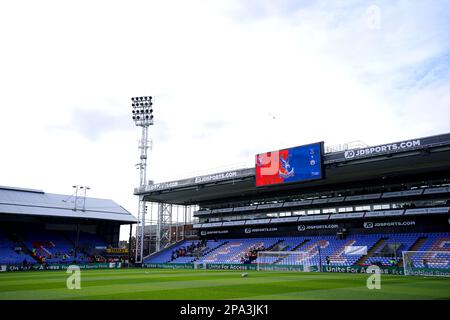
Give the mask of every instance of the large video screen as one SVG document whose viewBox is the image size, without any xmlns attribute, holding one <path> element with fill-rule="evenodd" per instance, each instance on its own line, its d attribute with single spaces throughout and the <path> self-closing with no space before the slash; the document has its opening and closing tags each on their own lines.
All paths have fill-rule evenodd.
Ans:
<svg viewBox="0 0 450 320">
<path fill-rule="evenodd" d="M 256 187 L 297 182 L 319 179 L 323 178 L 322 169 L 322 156 L 323 142 L 316 143 L 292 148 L 264 153 L 256 155 Z"/>
</svg>

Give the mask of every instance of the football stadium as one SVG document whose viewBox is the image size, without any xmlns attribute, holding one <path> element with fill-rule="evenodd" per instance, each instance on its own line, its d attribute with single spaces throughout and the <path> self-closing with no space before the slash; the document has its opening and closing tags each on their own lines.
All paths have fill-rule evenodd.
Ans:
<svg viewBox="0 0 450 320">
<path fill-rule="evenodd" d="M 232 299 L 255 300 L 325 299 L 450 299 L 450 133 L 373 146 L 325 152 L 323 141 L 255 155 L 255 166 L 161 183 L 145 181 L 133 191 L 139 199 L 140 209 L 138 219 L 112 200 L 91 198 L 77 185 L 75 195 L 50 194 L 43 191 L 12 187 L 0 187 L 0 299 L 116 299 L 213 300 Z M 119 245 L 120 226 L 129 227 L 130 238 L 127 246 Z M 156 214 L 156 223 L 147 225 L 145 215 Z"/>
</svg>

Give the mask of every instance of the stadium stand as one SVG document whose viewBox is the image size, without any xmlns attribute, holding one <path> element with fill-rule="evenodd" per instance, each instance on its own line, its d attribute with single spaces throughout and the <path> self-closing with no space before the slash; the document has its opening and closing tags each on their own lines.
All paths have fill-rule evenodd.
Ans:
<svg viewBox="0 0 450 320">
<path fill-rule="evenodd" d="M 93 258 L 96 254 L 97 248 L 106 248 L 108 245 L 106 241 L 102 239 L 99 235 L 84 232 L 80 232 L 78 237 L 78 241 L 79 251 L 82 254 L 77 257 L 83 261 L 87 261 Z M 73 231 L 66 232 L 66 237 L 74 247 L 76 242 L 77 237 L 77 233 Z"/>
<path fill-rule="evenodd" d="M 423 245 L 418 251 L 426 251 L 426 253 L 417 253 L 412 256 L 412 260 L 415 267 L 424 267 L 424 261 L 428 261 L 428 267 L 431 268 L 443 268 L 441 267 L 450 268 L 450 233 L 436 233 L 427 235 L 427 238 Z M 434 254 L 433 251 L 438 251 L 441 253 Z"/>
<path fill-rule="evenodd" d="M 199 241 L 183 241 L 170 248 L 159 253 L 149 257 L 145 259 L 145 263 L 190 263 L 195 261 L 214 250 L 223 245 L 227 241 L 207 241 L 203 242 L 203 244 Z M 189 250 L 189 246 L 199 246 L 193 250 Z"/>
<path fill-rule="evenodd" d="M 7 264 L 18 264 L 23 262 L 25 258 L 29 264 L 42 260 L 38 257 L 45 258 L 45 262 L 49 264 L 54 263 L 71 263 L 75 258 L 75 247 L 76 232 L 61 232 L 49 230 L 42 230 L 38 228 L 22 227 L 23 228 L 14 230 L 14 237 L 21 240 L 15 243 L 7 239 L 6 235 L 2 234 L 1 237 L 2 257 L 9 256 Z M 83 232 L 80 232 L 79 239 L 79 245 L 77 251 L 76 260 L 79 262 L 91 262 L 96 247 L 102 247 L 106 248 L 107 243 L 97 235 Z M 15 253 L 14 248 L 20 248 L 20 255 Z"/>
<path fill-rule="evenodd" d="M 348 256 L 343 253 L 345 246 L 354 245 L 365 245 L 372 246 L 378 240 L 378 236 L 374 235 L 357 236 L 353 239 L 341 240 L 337 240 L 334 236 L 296 237 L 288 237 L 284 239 L 275 238 L 251 239 L 237 239 L 229 240 L 228 244 L 213 252 L 199 260 L 199 262 L 214 263 L 243 263 L 240 258 L 253 246 L 257 246 L 262 244 L 268 249 L 276 244 L 283 245 L 288 249 L 291 248 L 295 250 L 284 250 L 287 251 L 302 251 L 307 252 L 312 261 L 318 264 L 320 259 L 319 254 L 319 245 L 323 264 L 325 262 L 324 257 L 330 256 L 332 265 L 353 265 L 360 256 Z M 282 264 L 283 260 L 276 262 Z M 280 250 L 277 248 L 272 251 Z M 254 263 L 258 262 L 255 259 Z"/>
<path fill-rule="evenodd" d="M 344 240 L 338 239 L 334 236 L 317 237 L 311 237 L 310 241 L 298 249 L 298 251 L 307 251 L 311 256 L 313 264 L 319 264 L 320 260 L 324 265 L 324 257 L 329 256 L 330 258 L 331 265 L 347 266 L 352 265 L 362 256 L 360 255 L 346 255 L 344 251 L 346 246 L 366 246 L 369 248 L 373 246 L 380 237 L 377 235 L 361 235 L 350 237 Z M 318 256 L 319 250 L 318 251 L 319 245 L 321 250 L 321 257 Z"/>
<path fill-rule="evenodd" d="M 203 263 L 243 263 L 242 259 L 245 254 L 249 252 L 253 248 L 261 246 L 264 246 L 265 248 L 269 248 L 277 243 L 279 239 L 273 238 L 258 238 L 256 239 L 236 239 L 228 240 L 228 243 L 216 250 L 205 256 L 201 258 L 198 262 Z"/>
<path fill-rule="evenodd" d="M 330 266 L 344 266 L 380 264 L 386 266 L 399 265 L 402 257 L 401 252 L 410 250 L 420 237 L 426 239 L 418 251 L 446 251 L 450 252 L 450 233 L 401 233 L 399 234 L 370 234 L 352 235 L 344 239 L 337 239 L 335 235 L 315 236 L 306 237 L 262 238 L 229 239 L 217 241 L 208 241 L 208 247 L 210 248 L 216 245 L 214 249 L 200 257 L 191 256 L 177 257 L 171 261 L 171 255 L 178 249 L 185 248 L 194 243 L 185 241 L 146 260 L 145 263 L 189 263 L 193 262 L 215 264 L 243 264 L 241 257 L 252 248 L 262 245 L 268 250 L 279 251 L 297 251 L 306 252 L 311 262 L 316 265 L 320 263 L 326 266 L 326 256 L 330 257 Z M 435 256 L 419 254 L 414 258 L 418 267 L 423 263 L 423 259 L 428 259 L 430 267 L 440 267 L 445 266 L 450 267 L 448 256 L 440 254 Z M 369 256 L 345 254 L 345 246 L 367 246 L 368 250 L 375 246 L 380 240 L 384 240 L 382 246 L 378 246 Z M 287 258 L 282 258 L 271 257 L 272 260 L 264 260 L 270 263 L 283 264 Z M 257 259 L 250 263 L 258 263 Z M 357 263 L 363 258 L 362 263 Z"/>
<path fill-rule="evenodd" d="M 20 264 L 24 261 L 30 264 L 34 264 L 36 261 L 32 257 L 25 253 L 19 243 L 11 241 L 7 238 L 5 234 L 0 231 L 0 264 Z"/>
<path fill-rule="evenodd" d="M 84 205 L 80 208 L 72 195 L 49 194 L 39 190 L 0 186 L 0 265 L 18 266 L 39 264 L 44 265 L 71 263 L 75 260 L 79 263 L 97 262 L 94 256 L 100 251 L 95 249 L 100 248 L 104 251 L 109 247 L 118 248 L 120 225 L 127 224 L 131 226 L 136 220 L 129 212 L 111 200 L 86 197 Z M 115 257 L 111 254 L 110 259 Z"/>
<path fill-rule="evenodd" d="M 346 147 L 338 151 L 327 152 L 323 147 L 323 142 L 309 144 L 255 155 L 255 166 L 138 187 L 134 194 L 144 197 L 147 202 L 165 204 L 169 208 L 181 206 L 194 208 L 194 222 L 192 228 L 202 240 L 220 239 L 225 244 L 197 259 L 176 259 L 171 262 L 184 261 L 214 263 L 245 263 L 242 257 L 250 247 L 260 241 L 264 241 L 269 250 L 280 252 L 288 251 L 307 252 L 314 263 L 327 257 L 330 266 L 366 265 L 395 266 L 402 267 L 402 251 L 447 249 L 445 239 L 437 237 L 438 233 L 449 234 L 450 227 L 450 133 L 439 135 L 389 143 L 382 145 L 350 149 Z M 361 254 L 346 254 L 345 247 L 367 247 L 367 253 Z M 272 163 L 279 167 L 269 173 L 265 169 L 268 158 L 278 160 Z M 275 263 L 283 263 L 282 257 L 273 257 Z M 252 264 L 259 260 L 249 259 Z"/>
<path fill-rule="evenodd" d="M 28 228 L 22 232 L 22 236 L 25 240 L 24 243 L 28 249 L 28 250 L 33 251 L 33 248 L 37 255 L 45 258 L 48 263 L 55 262 L 68 262 L 73 260 L 74 252 L 74 247 L 62 236 L 63 235 L 53 231 L 50 231 L 31 229 Z M 68 258 L 63 258 L 65 256 Z"/>
<path fill-rule="evenodd" d="M 370 250 L 379 240 L 386 240 L 372 254 L 362 261 L 361 265 L 369 265 L 379 263 L 385 266 L 396 265 L 401 261 L 401 251 L 409 251 L 419 238 L 425 238 L 424 242 L 418 251 L 450 251 L 450 233 L 404 233 L 402 234 L 378 234 L 356 235 L 349 236 L 345 239 L 338 239 L 334 236 L 321 236 L 299 237 L 230 239 L 215 241 L 206 241 L 200 255 L 187 254 L 173 258 L 173 253 L 181 249 L 185 249 L 192 245 L 198 245 L 199 241 L 184 241 L 173 247 L 147 259 L 145 263 L 189 263 L 193 262 L 206 263 L 243 263 L 241 258 L 253 247 L 263 246 L 278 251 L 282 248 L 286 251 L 298 251 L 307 252 L 313 264 L 318 264 L 320 260 L 325 266 L 325 257 L 330 257 L 330 266 L 348 266 L 355 265 L 362 255 L 346 255 L 344 251 L 346 246 L 366 246 Z M 73 239 L 77 235 L 73 232 L 68 232 L 66 237 L 61 233 L 51 231 L 27 230 L 21 236 L 25 239 L 24 243 L 31 253 L 34 248 L 39 255 L 46 258 L 47 263 L 61 263 L 70 262 L 74 255 L 74 245 L 67 239 Z M 0 261 L 4 264 L 20 264 L 25 260 L 32 265 L 37 261 L 23 251 L 20 243 L 9 240 L 3 232 L 0 235 Z M 423 266 L 423 260 L 427 258 L 430 267 L 450 267 L 448 256 L 440 254 L 436 255 L 417 254 L 412 258 L 417 266 Z M 91 248 L 98 246 L 105 246 L 106 242 L 96 235 L 85 233 L 80 233 L 79 243 L 80 247 Z M 89 261 L 89 252 L 78 254 L 77 260 L 82 261 Z M 283 264 L 283 259 L 275 263 Z"/>
<path fill-rule="evenodd" d="M 402 251 L 409 251 L 413 245 L 418 239 L 422 235 L 415 233 L 409 234 L 390 234 L 383 237 L 386 241 L 371 255 L 373 256 L 368 257 L 364 264 L 368 265 L 380 263 L 381 265 L 386 266 L 396 265 L 400 262 L 402 255 Z"/>
<path fill-rule="evenodd" d="M 383 244 L 375 250 L 360 263 L 364 266 L 379 263 L 386 266 L 391 265 L 397 265 L 401 260 L 401 252 L 410 250 L 420 237 L 425 240 L 417 251 L 450 251 L 450 233 L 403 233 L 399 234 L 376 234 L 354 235 L 349 236 L 345 239 L 337 239 L 334 235 L 302 237 L 225 239 L 205 242 L 199 255 L 195 255 L 189 252 L 179 256 L 173 257 L 174 252 L 188 248 L 193 245 L 199 245 L 200 241 L 184 241 L 145 260 L 146 263 L 189 263 L 193 262 L 206 263 L 230 263 L 234 264 L 243 263 L 241 258 L 251 249 L 262 245 L 268 251 L 296 251 L 306 252 L 313 263 L 325 265 L 325 257 L 330 257 L 330 266 L 347 266 L 356 265 L 363 255 L 346 255 L 344 251 L 346 246 L 366 246 L 370 250 L 379 240 L 384 240 Z M 74 255 L 74 246 L 72 242 L 76 236 L 75 232 L 59 233 L 54 231 L 32 230 L 26 228 L 19 236 L 23 238 L 25 246 L 31 253 L 34 248 L 38 255 L 45 257 L 47 263 L 61 263 L 70 262 Z M 0 231 L 0 264 L 21 264 L 24 260 L 31 265 L 37 262 L 23 248 L 20 242 L 11 241 L 4 233 Z M 424 259 L 428 260 L 429 267 L 450 267 L 448 255 L 442 254 L 436 255 L 419 253 L 412 257 L 417 267 L 423 266 Z M 106 242 L 97 235 L 81 232 L 79 239 L 80 247 L 90 248 L 105 246 Z M 77 256 L 79 261 L 88 261 L 89 253 L 81 253 Z M 274 263 L 283 264 L 283 257 L 278 261 L 274 258 Z M 257 263 L 257 260 L 251 262 Z"/>
<path fill-rule="evenodd" d="M 366 148 L 324 152 L 322 142 L 283 150 L 290 155 L 295 172 L 310 172 L 309 178 L 290 179 L 286 170 L 287 159 L 279 158 L 281 167 L 268 180 L 261 173 L 261 157 L 257 154 L 255 166 L 202 176 L 142 186 L 134 190 L 134 194 L 143 198 L 145 202 L 161 205 L 166 216 L 178 216 L 180 208 L 193 215 L 193 224 L 182 228 L 186 237 L 170 236 L 182 229 L 171 223 L 159 227 L 143 226 L 144 237 L 136 237 L 144 242 L 140 247 L 145 263 L 175 264 L 179 263 L 232 264 L 258 263 L 257 251 L 306 252 L 312 263 L 328 264 L 332 266 L 365 266 L 373 264 L 403 267 L 402 252 L 425 251 L 430 253 L 411 253 L 413 263 L 420 267 L 425 263 L 430 267 L 449 266 L 448 253 L 432 253 L 432 251 L 450 251 L 450 133 Z M 72 259 L 75 248 L 78 254 L 78 260 L 88 262 L 98 256 L 98 249 L 117 244 L 120 225 L 136 223 L 130 213 L 110 200 L 86 198 L 86 210 L 77 210 L 76 202 L 68 196 L 47 194 L 42 191 L 0 187 L 0 222 L 4 221 L 8 225 L 26 225 L 29 229 L 20 229 L 14 236 L 3 230 L 1 255 L 9 261 L 21 261 L 10 250 L 15 247 L 21 247 L 25 256 L 32 250 L 47 258 L 48 263 L 61 262 L 61 254 Z M 287 258 L 281 255 L 271 258 L 273 263 L 283 264 Z M 348 254 L 348 247 L 361 247 L 366 249 Z M 304 161 L 299 152 L 308 156 L 309 161 Z M 136 258 L 141 251 L 135 250 Z M 160 248 L 166 248 L 154 254 Z"/>
</svg>

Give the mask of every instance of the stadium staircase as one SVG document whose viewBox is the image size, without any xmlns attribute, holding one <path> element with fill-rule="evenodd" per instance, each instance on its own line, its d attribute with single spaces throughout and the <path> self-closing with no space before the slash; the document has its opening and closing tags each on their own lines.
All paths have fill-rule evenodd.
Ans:
<svg viewBox="0 0 450 320">
<path fill-rule="evenodd" d="M 217 246 L 206 251 L 202 253 L 202 255 L 194 259 L 192 262 L 195 262 L 201 258 L 204 257 L 209 254 L 217 250 L 223 246 L 229 243 L 229 241 L 224 241 Z"/>
<path fill-rule="evenodd" d="M 51 252 L 43 246 L 40 246 L 41 251 L 44 253 L 45 253 L 46 256 L 50 256 L 51 254 Z"/>
<path fill-rule="evenodd" d="M 295 251 L 310 241 L 310 239 L 305 239 L 305 240 L 298 244 L 294 247 L 289 250 L 289 252 L 291 252 Z M 283 255 L 278 259 L 273 262 L 274 264 L 278 264 L 279 263 L 287 257 L 289 256 L 287 255 Z"/>
<path fill-rule="evenodd" d="M 174 248 L 177 247 L 186 242 L 184 239 L 179 241 L 171 244 L 159 251 L 151 253 L 150 255 L 144 256 L 143 261 L 149 260 L 157 257 L 160 256 Z M 166 262 L 170 262 L 170 258 L 168 258 Z"/>
<path fill-rule="evenodd" d="M 300 243 L 296 246 L 289 251 L 295 251 L 297 250 L 304 245 L 310 241 L 310 239 L 305 239 L 304 241 Z"/>
<path fill-rule="evenodd" d="M 210 253 L 218 249 L 229 242 L 230 241 L 225 241 L 221 243 L 217 246 L 206 251 L 207 252 L 202 253 L 202 256 L 205 256 Z M 198 259 L 197 257 L 196 261 Z"/>
<path fill-rule="evenodd" d="M 30 249 L 26 246 L 25 241 L 25 239 L 20 235 L 16 233 L 11 233 L 5 232 L 6 236 L 12 241 L 19 244 L 19 245 L 22 249 L 22 253 L 23 252 L 32 258 L 34 261 L 39 262 L 39 260 L 37 256 L 35 257 Z"/>
<path fill-rule="evenodd" d="M 34 258 L 31 253 L 25 245 L 20 237 L 14 233 L 11 233 L 10 230 L 6 230 L 0 226 L 0 260 L 9 264 L 22 264 L 23 260 L 27 260 L 27 263 L 36 263 L 37 259 Z M 17 253 L 14 249 L 15 247 L 19 247 L 22 249 L 20 253 Z"/>
<path fill-rule="evenodd" d="M 103 262 L 107 260 L 102 256 L 100 255 L 96 255 L 91 252 L 88 252 L 85 247 L 79 245 L 79 249 L 78 254 L 82 254 L 95 260 L 96 261 Z M 70 236 L 70 235 L 64 232 L 61 232 L 61 234 L 65 240 L 67 240 L 71 246 L 75 249 L 76 247 L 76 243 Z"/>
<path fill-rule="evenodd" d="M 382 237 L 370 248 L 366 255 L 364 255 L 359 259 L 357 260 L 355 264 L 357 265 L 361 265 L 365 263 L 368 258 L 373 256 L 373 255 L 378 249 L 382 247 L 384 243 L 389 239 L 385 237 Z"/>
<path fill-rule="evenodd" d="M 64 238 L 65 239 L 75 248 L 75 243 L 68 234 L 67 234 L 63 232 L 62 235 Z"/>
<path fill-rule="evenodd" d="M 277 242 L 265 249 L 265 251 L 270 251 L 283 242 L 285 241 L 283 239 L 279 239 Z"/>
<path fill-rule="evenodd" d="M 5 232 L 5 230 L 3 230 L 6 236 L 10 241 L 22 244 L 24 241 L 24 239 L 19 235 L 15 233 L 13 233 Z M 24 247 L 26 247 L 25 245 Z"/>
<path fill-rule="evenodd" d="M 409 251 L 417 251 L 424 245 L 428 238 L 429 237 L 421 236 L 423 237 L 419 237 L 415 243 L 407 250 Z M 399 267 L 403 267 L 403 259 L 400 259 L 399 263 L 396 265 Z"/>
</svg>

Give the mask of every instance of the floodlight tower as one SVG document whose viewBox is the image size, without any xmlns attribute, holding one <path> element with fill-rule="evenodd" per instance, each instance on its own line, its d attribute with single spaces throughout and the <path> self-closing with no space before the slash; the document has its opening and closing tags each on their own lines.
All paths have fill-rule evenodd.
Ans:
<svg viewBox="0 0 450 320">
<path fill-rule="evenodd" d="M 132 118 L 136 125 L 137 126 L 142 128 L 142 136 L 139 144 L 140 154 L 140 162 L 138 165 L 140 172 L 140 185 L 141 187 L 146 185 L 147 154 L 149 146 L 148 135 L 149 126 L 154 124 L 153 119 L 152 96 L 145 96 L 143 97 L 135 97 L 131 98 L 132 102 Z M 135 263 L 142 263 L 143 259 L 144 236 L 145 218 L 146 208 L 144 199 L 142 195 L 139 195 L 138 217 L 138 221 L 136 229 L 135 254 Z"/>
<path fill-rule="evenodd" d="M 86 209 L 86 191 L 91 189 L 87 186 L 75 185 L 73 187 L 75 190 L 75 194 L 74 209 L 72 210 L 77 211 L 79 205 L 80 199 L 82 202 L 82 209 L 80 210 L 85 211 Z M 79 194 L 80 191 L 84 193 Z M 80 198 L 81 195 L 81 200 Z"/>
<path fill-rule="evenodd" d="M 79 201 L 82 200 L 82 207 L 81 211 L 85 212 L 86 210 L 86 191 L 91 189 L 87 186 L 75 185 L 73 187 L 75 190 L 75 192 L 74 211 L 77 211 L 79 205 Z M 79 227 L 79 223 L 77 223 L 76 234 L 76 238 L 74 252 L 74 260 L 76 261 L 79 248 L 79 234 L 80 230 Z"/>
</svg>

